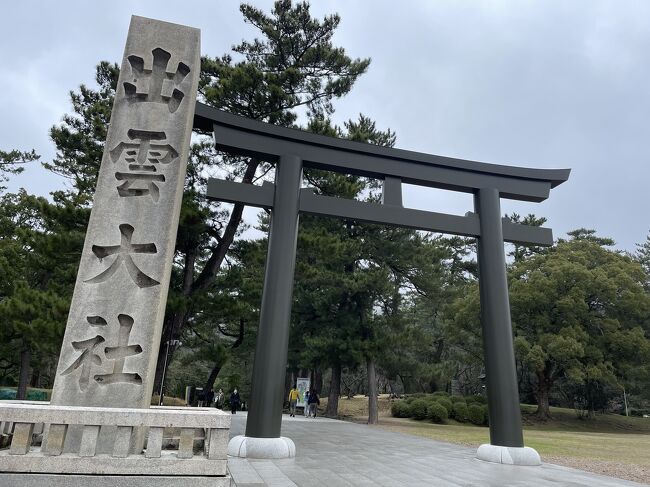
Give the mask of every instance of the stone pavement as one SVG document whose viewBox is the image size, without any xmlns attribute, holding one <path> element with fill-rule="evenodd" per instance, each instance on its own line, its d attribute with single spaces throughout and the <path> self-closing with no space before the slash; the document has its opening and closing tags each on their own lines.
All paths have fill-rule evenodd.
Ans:
<svg viewBox="0 0 650 487">
<path fill-rule="evenodd" d="M 643 485 L 550 464 L 534 467 L 511 466 L 486 463 L 474 458 L 475 449 L 392 432 L 369 426 L 323 418 L 311 419 L 302 417 L 290 418 L 285 414 L 282 425 L 282 435 L 290 437 L 296 443 L 297 455 L 295 459 L 270 460 L 253 460 L 230 458 L 228 464 L 233 480 L 238 487 L 264 486 L 281 487 L 297 486 L 306 487 L 370 486 L 501 487 L 509 486 L 560 487 L 629 487 Z M 239 413 L 233 416 L 231 436 L 244 434 L 246 413 Z"/>
</svg>

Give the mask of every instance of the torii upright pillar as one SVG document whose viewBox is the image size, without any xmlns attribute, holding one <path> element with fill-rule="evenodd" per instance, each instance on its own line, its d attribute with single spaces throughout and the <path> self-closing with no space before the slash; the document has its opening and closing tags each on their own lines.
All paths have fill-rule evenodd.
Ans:
<svg viewBox="0 0 650 487">
<path fill-rule="evenodd" d="M 515 463 L 521 465 L 537 465 L 542 464 L 539 455 L 535 450 L 524 445 L 516 370 L 507 280 L 499 191 L 494 188 L 481 188 L 474 194 L 475 209 L 480 221 L 480 236 L 478 242 L 479 283 L 480 293 L 482 334 L 486 376 L 490 431 L 490 444 L 480 445 L 477 454 L 478 459 L 499 463 Z"/>
<path fill-rule="evenodd" d="M 229 443 L 228 454 L 234 456 L 261 458 L 295 457 L 295 446 L 293 440 L 281 436 L 281 429 L 285 371 L 287 359 L 298 226 L 299 200 L 302 175 L 302 162 L 298 156 L 288 155 L 281 157 L 276 169 L 275 185 L 261 308 L 253 371 L 251 397 L 245 436 L 236 436 Z"/>
</svg>

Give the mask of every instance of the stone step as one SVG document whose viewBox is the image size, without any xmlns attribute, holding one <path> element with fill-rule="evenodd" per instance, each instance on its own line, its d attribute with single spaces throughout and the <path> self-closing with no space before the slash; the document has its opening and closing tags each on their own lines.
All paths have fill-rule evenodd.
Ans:
<svg viewBox="0 0 650 487">
<path fill-rule="evenodd" d="M 232 487 L 259 487 L 267 485 L 250 463 L 249 460 L 237 458 L 228 458 L 228 468 L 232 482 Z"/>
</svg>

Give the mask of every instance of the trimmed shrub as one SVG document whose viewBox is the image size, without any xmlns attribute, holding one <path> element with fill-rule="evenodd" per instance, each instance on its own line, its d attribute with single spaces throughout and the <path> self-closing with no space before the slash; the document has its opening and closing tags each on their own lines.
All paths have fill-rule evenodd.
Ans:
<svg viewBox="0 0 650 487">
<path fill-rule="evenodd" d="M 468 421 L 468 406 L 463 402 L 455 402 L 452 409 L 451 416 L 455 420 L 460 422 L 464 422 Z"/>
<path fill-rule="evenodd" d="M 452 401 L 446 397 L 436 397 L 436 402 L 443 406 L 447 411 L 448 414 L 450 414 L 452 410 Z"/>
<path fill-rule="evenodd" d="M 404 401 L 400 400 L 392 403 L 391 406 L 391 413 L 393 417 L 406 418 L 410 417 L 410 409 L 409 404 Z"/>
<path fill-rule="evenodd" d="M 405 397 L 404 402 L 405 400 L 407 404 L 411 404 L 414 400 L 424 398 L 427 396 L 423 393 L 415 393 Z"/>
<path fill-rule="evenodd" d="M 467 396 L 466 398 L 466 402 L 468 406 L 471 404 L 480 404 L 482 405 L 487 403 L 487 398 L 484 396 L 480 395 L 477 395 L 473 396 Z"/>
<path fill-rule="evenodd" d="M 466 404 L 466 400 L 465 397 L 457 395 L 452 395 L 451 398 L 452 403 L 462 403 Z"/>
<path fill-rule="evenodd" d="M 484 422 L 483 424 L 487 426 L 489 425 L 489 419 L 488 408 L 487 404 L 483 406 L 484 418 Z"/>
<path fill-rule="evenodd" d="M 433 393 L 434 398 L 435 397 L 448 397 L 451 395 L 447 392 L 445 391 L 437 391 Z"/>
<path fill-rule="evenodd" d="M 417 420 L 421 420 L 426 419 L 427 415 L 427 409 L 430 403 L 424 399 L 415 399 L 410 405 L 410 416 Z"/>
<path fill-rule="evenodd" d="M 650 409 L 636 408 L 629 408 L 629 412 L 630 416 L 643 417 L 647 416 L 645 415 L 650 415 Z M 621 414 L 624 414 L 624 411 L 622 411 Z"/>
<path fill-rule="evenodd" d="M 470 422 L 476 425 L 483 425 L 485 422 L 485 413 L 486 409 L 481 405 L 477 404 L 473 404 L 468 407 L 468 418 Z"/>
<path fill-rule="evenodd" d="M 443 423 L 447 420 L 448 416 L 447 409 L 438 402 L 433 402 L 435 403 L 431 403 L 427 409 L 427 418 L 431 420 L 432 422 L 437 423 Z"/>
</svg>

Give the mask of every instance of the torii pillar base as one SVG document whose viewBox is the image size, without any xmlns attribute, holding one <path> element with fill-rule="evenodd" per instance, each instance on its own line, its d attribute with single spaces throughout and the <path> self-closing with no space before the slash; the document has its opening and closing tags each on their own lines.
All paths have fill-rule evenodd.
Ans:
<svg viewBox="0 0 650 487">
<path fill-rule="evenodd" d="M 235 457 L 261 459 L 270 459 L 293 458 L 296 454 L 296 450 L 294 442 L 289 438 L 285 437 L 271 438 L 261 438 L 239 435 L 232 438 L 228 445 L 228 455 Z"/>
<path fill-rule="evenodd" d="M 510 447 L 487 444 L 481 444 L 477 451 L 477 458 L 482 461 L 512 465 L 537 466 L 541 465 L 541 457 L 535 449 L 528 447 Z"/>
</svg>

